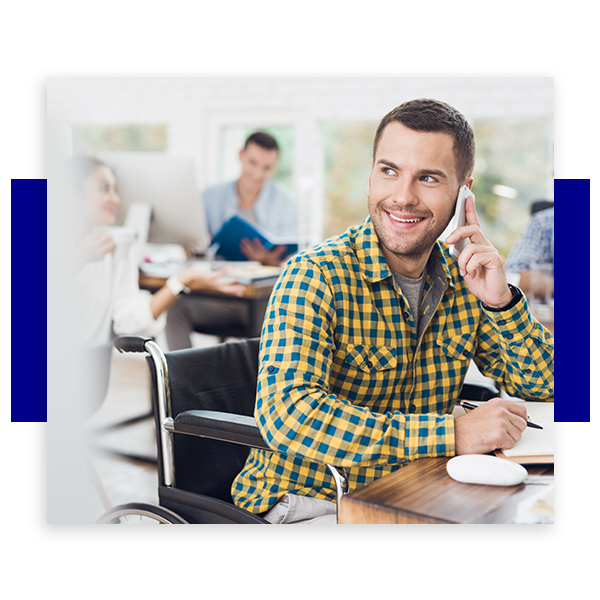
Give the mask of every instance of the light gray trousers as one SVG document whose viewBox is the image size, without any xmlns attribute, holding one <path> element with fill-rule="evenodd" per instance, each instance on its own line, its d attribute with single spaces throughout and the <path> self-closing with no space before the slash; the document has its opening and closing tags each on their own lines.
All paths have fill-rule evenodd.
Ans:
<svg viewBox="0 0 600 600">
<path fill-rule="evenodd" d="M 337 524 L 336 503 L 327 500 L 295 495 L 286 493 L 263 517 L 272 524 L 315 524 L 320 525 Z"/>
</svg>

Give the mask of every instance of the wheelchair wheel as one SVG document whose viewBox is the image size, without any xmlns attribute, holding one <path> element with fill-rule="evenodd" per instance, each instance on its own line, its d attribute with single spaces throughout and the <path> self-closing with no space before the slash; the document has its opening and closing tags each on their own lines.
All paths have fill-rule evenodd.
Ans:
<svg viewBox="0 0 600 600">
<path fill-rule="evenodd" d="M 188 522 L 175 513 L 163 507 L 155 505 L 142 503 L 128 503 L 112 508 L 100 517 L 95 524 L 156 525 L 157 524 L 189 524 Z"/>
</svg>

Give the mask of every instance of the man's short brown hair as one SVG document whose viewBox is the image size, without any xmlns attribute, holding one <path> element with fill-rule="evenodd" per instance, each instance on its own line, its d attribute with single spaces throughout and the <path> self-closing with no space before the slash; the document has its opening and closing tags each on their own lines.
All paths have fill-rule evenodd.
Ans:
<svg viewBox="0 0 600 600">
<path fill-rule="evenodd" d="M 251 144 L 255 144 L 267 150 L 275 150 L 279 152 L 279 146 L 276 139 L 272 136 L 264 132 L 259 132 L 252 133 L 246 140 L 244 146 L 244 150 Z"/>
</svg>

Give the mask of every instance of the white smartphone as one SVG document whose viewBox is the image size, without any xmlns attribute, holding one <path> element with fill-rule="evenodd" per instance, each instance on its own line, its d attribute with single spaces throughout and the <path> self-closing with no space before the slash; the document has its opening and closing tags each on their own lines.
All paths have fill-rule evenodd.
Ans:
<svg viewBox="0 0 600 600">
<path fill-rule="evenodd" d="M 472 196 L 475 202 L 475 196 L 471 190 L 467 186 L 463 185 L 460 189 L 456 204 L 455 213 L 450 226 L 449 231 L 452 232 L 457 228 L 467 225 L 465 205 L 466 199 L 470 196 Z M 454 244 L 450 244 L 450 253 L 454 258 L 458 259 L 462 251 L 466 246 L 468 239 L 460 239 Z"/>
</svg>

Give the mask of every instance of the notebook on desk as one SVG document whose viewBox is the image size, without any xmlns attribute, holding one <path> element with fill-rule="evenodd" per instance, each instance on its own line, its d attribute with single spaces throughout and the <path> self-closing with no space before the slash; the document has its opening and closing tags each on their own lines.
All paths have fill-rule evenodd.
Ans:
<svg viewBox="0 0 600 600">
<path fill-rule="evenodd" d="M 497 450 L 495 455 L 523 464 L 554 463 L 554 402 L 525 402 L 529 418 L 532 422 L 543 426 L 542 430 L 529 427 L 524 431 L 521 438 L 510 450 Z"/>
<path fill-rule="evenodd" d="M 523 433 L 521 438 L 510 450 L 496 450 L 495 454 L 500 457 L 509 459 L 520 464 L 554 464 L 554 402 L 544 402 L 524 401 L 514 398 L 509 398 L 516 402 L 523 402 L 526 406 L 529 418 L 531 422 L 541 425 L 543 429 L 527 427 Z M 472 404 L 481 405 L 483 402 L 472 402 Z"/>
</svg>

